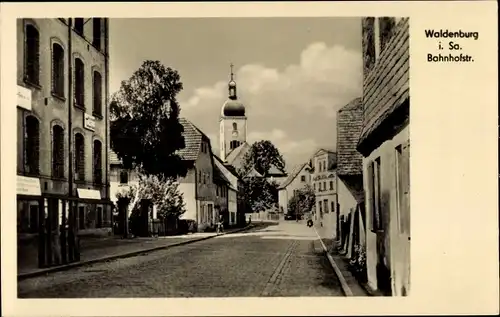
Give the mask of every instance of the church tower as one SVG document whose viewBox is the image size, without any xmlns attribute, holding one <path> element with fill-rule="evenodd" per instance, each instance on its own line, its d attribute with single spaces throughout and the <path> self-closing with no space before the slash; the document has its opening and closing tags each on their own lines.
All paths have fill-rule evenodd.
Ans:
<svg viewBox="0 0 500 317">
<path fill-rule="evenodd" d="M 228 98 L 222 106 L 220 120 L 220 133 L 219 137 L 220 147 L 220 157 L 224 162 L 226 159 L 228 154 L 237 147 L 246 142 L 247 126 L 247 118 L 245 115 L 245 106 L 237 99 L 237 86 L 234 79 L 233 68 L 233 64 L 230 65 L 231 71 L 230 80 L 228 84 Z"/>
</svg>

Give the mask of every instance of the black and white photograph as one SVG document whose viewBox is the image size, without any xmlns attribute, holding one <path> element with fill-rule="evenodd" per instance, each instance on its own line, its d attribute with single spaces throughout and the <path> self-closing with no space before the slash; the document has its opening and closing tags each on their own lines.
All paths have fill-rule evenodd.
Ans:
<svg viewBox="0 0 500 317">
<path fill-rule="evenodd" d="M 17 18 L 17 298 L 137 298 L 373 296 L 411 296 L 410 219 L 410 160 L 409 17 L 377 17 L 163 18 L 107 18 L 103 17 Z"/>
</svg>

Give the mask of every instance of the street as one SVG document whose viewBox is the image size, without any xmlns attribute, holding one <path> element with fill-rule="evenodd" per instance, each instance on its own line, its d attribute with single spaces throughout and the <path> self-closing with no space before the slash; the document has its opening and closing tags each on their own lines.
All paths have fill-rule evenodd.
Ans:
<svg viewBox="0 0 500 317">
<path fill-rule="evenodd" d="M 18 283 L 18 298 L 81 298 L 122 297 L 245 297 L 268 296 L 343 296 L 341 286 L 323 251 L 314 229 L 306 227 L 305 222 L 283 221 L 278 224 L 263 225 L 245 232 L 223 235 L 215 238 L 134 257 L 96 264 L 24 280 Z"/>
</svg>

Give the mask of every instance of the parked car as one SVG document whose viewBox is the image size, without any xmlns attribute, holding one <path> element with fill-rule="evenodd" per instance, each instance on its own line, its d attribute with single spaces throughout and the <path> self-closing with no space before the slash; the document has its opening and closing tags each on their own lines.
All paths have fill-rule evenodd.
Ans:
<svg viewBox="0 0 500 317">
<path fill-rule="evenodd" d="M 286 214 L 284 218 L 286 220 L 301 220 L 302 218 L 302 216 L 300 215 L 290 214 Z"/>
</svg>

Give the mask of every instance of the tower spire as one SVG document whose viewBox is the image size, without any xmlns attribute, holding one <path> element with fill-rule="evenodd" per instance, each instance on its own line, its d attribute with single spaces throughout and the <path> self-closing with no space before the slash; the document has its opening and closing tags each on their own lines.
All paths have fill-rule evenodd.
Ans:
<svg viewBox="0 0 500 317">
<path fill-rule="evenodd" d="M 229 96 L 230 99 L 235 100 L 237 99 L 236 88 L 236 83 L 234 80 L 234 75 L 233 70 L 234 64 L 232 63 L 230 63 L 230 80 L 228 84 Z"/>
</svg>

